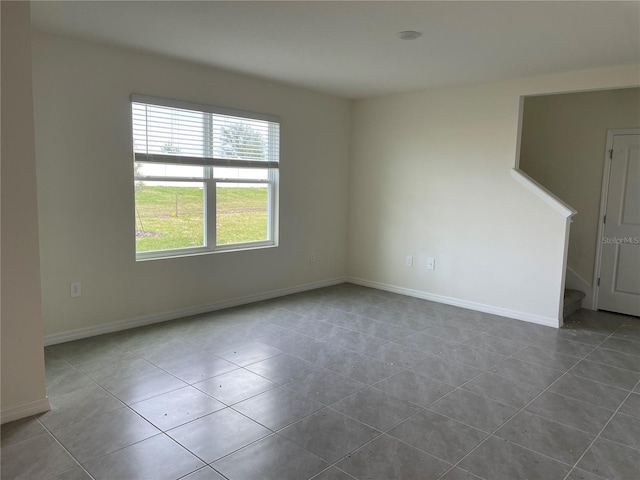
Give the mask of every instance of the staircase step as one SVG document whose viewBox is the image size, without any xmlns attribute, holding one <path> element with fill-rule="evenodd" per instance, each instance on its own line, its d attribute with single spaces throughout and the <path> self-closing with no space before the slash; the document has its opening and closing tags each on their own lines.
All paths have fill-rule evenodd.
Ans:
<svg viewBox="0 0 640 480">
<path fill-rule="evenodd" d="M 566 318 L 581 308 L 581 301 L 586 295 L 584 292 L 570 289 L 565 289 L 564 295 L 564 299 L 563 318 Z"/>
</svg>

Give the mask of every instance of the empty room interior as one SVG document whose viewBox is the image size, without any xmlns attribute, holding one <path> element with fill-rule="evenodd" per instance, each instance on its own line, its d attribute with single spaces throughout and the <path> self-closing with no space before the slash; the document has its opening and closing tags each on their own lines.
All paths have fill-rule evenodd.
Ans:
<svg viewBox="0 0 640 480">
<path fill-rule="evenodd" d="M 636 480 L 640 475 L 640 2 L 324 1 L 1 1 L 2 123 L 1 479 L 112 480 L 397 480 Z"/>
</svg>

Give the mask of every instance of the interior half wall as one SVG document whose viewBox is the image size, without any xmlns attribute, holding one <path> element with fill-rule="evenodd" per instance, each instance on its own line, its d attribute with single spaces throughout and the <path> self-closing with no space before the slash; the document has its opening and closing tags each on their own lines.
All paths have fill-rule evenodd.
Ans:
<svg viewBox="0 0 640 480">
<path fill-rule="evenodd" d="M 527 97 L 524 102 L 520 168 L 542 185 L 577 210 L 571 226 L 568 255 L 568 267 L 579 283 L 589 299 L 592 293 L 596 253 L 607 134 L 610 129 L 640 128 L 640 88 L 631 88 Z M 582 305 L 590 307 L 592 302 L 586 301 Z"/>
<path fill-rule="evenodd" d="M 437 89 L 355 101 L 352 125 L 352 149 L 350 169 L 349 275 L 357 282 L 445 302 L 550 325 L 559 325 L 564 277 L 566 219 L 537 196 L 514 181 L 509 171 L 516 165 L 521 97 L 528 95 L 585 90 L 598 88 L 637 85 L 640 77 L 636 66 L 592 70 L 531 78 L 516 81 Z M 435 258 L 435 270 L 427 269 L 427 258 Z M 414 256 L 413 267 L 406 266 L 406 255 Z"/>
</svg>

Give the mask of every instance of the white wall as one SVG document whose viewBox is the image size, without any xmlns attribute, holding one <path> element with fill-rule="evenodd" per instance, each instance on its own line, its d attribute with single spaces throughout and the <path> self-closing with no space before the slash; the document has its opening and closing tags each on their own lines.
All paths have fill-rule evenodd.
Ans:
<svg viewBox="0 0 640 480">
<path fill-rule="evenodd" d="M 2 288 L 1 311 L 1 399 L 0 406 L 2 423 L 45 411 L 49 408 L 45 390 L 39 253 L 38 240 L 38 215 L 36 194 L 33 107 L 31 80 L 30 33 L 29 2 L 1 2 L 1 63 L 2 73 L 1 96 L 2 100 L 1 171 L 1 211 L 2 223 L 1 238 Z"/>
<path fill-rule="evenodd" d="M 640 87 L 569 94 L 529 97 L 525 98 L 520 161 L 520 168 L 560 198 L 572 205 L 578 212 L 572 222 L 568 255 L 568 265 L 587 285 L 592 286 L 597 244 L 597 236 L 607 133 L 607 129 L 640 128 Z"/>
<path fill-rule="evenodd" d="M 548 324 L 557 325 L 564 271 L 565 219 L 540 199 L 513 180 L 509 171 L 515 164 L 520 95 L 640 84 L 638 66 L 576 72 L 506 82 L 437 89 L 356 101 L 354 105 L 349 193 L 350 209 L 348 265 L 349 275 L 362 283 Z M 436 257 L 436 270 L 426 270 L 426 257 Z M 416 262 L 413 268 L 405 267 L 406 254 L 415 255 Z"/>
<path fill-rule="evenodd" d="M 351 102 L 275 83 L 165 58 L 38 33 L 33 36 L 33 60 L 38 194 L 40 222 L 44 324 L 48 341 L 57 341 L 124 326 L 116 322 L 144 321 L 184 314 L 278 290 L 343 279 L 346 273 L 347 183 Z M 276 248 L 141 262 L 135 262 L 133 169 L 131 143 L 130 93 L 143 94 L 278 115 L 282 118 L 281 133 L 280 246 Z M 82 281 L 82 297 L 70 299 L 69 281 Z M 309 253 L 317 252 L 317 262 L 309 263 Z"/>
</svg>

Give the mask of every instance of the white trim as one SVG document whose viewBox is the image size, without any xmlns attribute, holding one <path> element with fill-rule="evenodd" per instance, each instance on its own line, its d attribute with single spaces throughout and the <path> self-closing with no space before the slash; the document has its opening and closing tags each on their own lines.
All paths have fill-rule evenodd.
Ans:
<svg viewBox="0 0 640 480">
<path fill-rule="evenodd" d="M 526 96 L 522 95 L 524 96 L 520 96 L 519 103 L 519 110 L 517 130 L 517 138 L 515 158 L 515 164 L 514 168 L 520 171 L 520 158 L 521 154 L 522 132 L 524 116 L 524 105 Z"/>
<path fill-rule="evenodd" d="M 572 217 L 566 217 L 565 221 L 564 244 L 563 249 L 561 277 L 561 286 L 559 294 L 557 298 L 558 304 L 557 316 L 558 320 L 558 326 L 560 327 L 564 325 L 564 297 L 566 281 L 566 274 L 568 263 L 568 255 L 570 236 L 570 229 L 572 221 Z"/>
<path fill-rule="evenodd" d="M 560 326 L 558 318 L 549 317 L 507 309 L 500 307 L 439 295 L 387 284 L 354 277 L 347 277 L 347 282 L 413 297 L 468 309 L 529 322 L 541 325 L 557 328 Z"/>
<path fill-rule="evenodd" d="M 0 423 L 4 424 L 13 421 L 28 417 L 34 415 L 46 412 L 50 410 L 50 405 L 47 397 L 37 400 L 28 402 L 4 409 L 0 413 Z"/>
<path fill-rule="evenodd" d="M 602 249 L 602 238 L 604 234 L 604 216 L 606 212 L 611 164 L 611 158 L 609 158 L 608 152 L 613 149 L 614 137 L 620 135 L 640 135 L 640 129 L 632 128 L 634 129 L 611 129 L 607 131 L 607 137 L 604 155 L 605 155 L 604 163 L 599 216 L 598 221 L 598 230 L 596 242 L 596 254 L 594 270 L 591 310 L 598 310 L 598 298 L 599 292 L 598 279 L 600 278 Z"/>
<path fill-rule="evenodd" d="M 47 346 L 118 331 L 162 322 L 223 309 L 270 299 L 319 288 L 336 285 L 346 281 L 345 277 L 338 277 L 332 279 L 289 287 L 212 303 L 183 309 L 146 315 L 95 326 L 76 329 L 54 334 L 46 335 L 44 345 Z"/>
<path fill-rule="evenodd" d="M 562 215 L 566 217 L 572 217 L 578 212 L 561 200 L 555 195 L 530 177 L 521 170 L 517 168 L 513 168 L 511 171 L 511 176 L 517 181 L 535 194 Z"/>
</svg>

